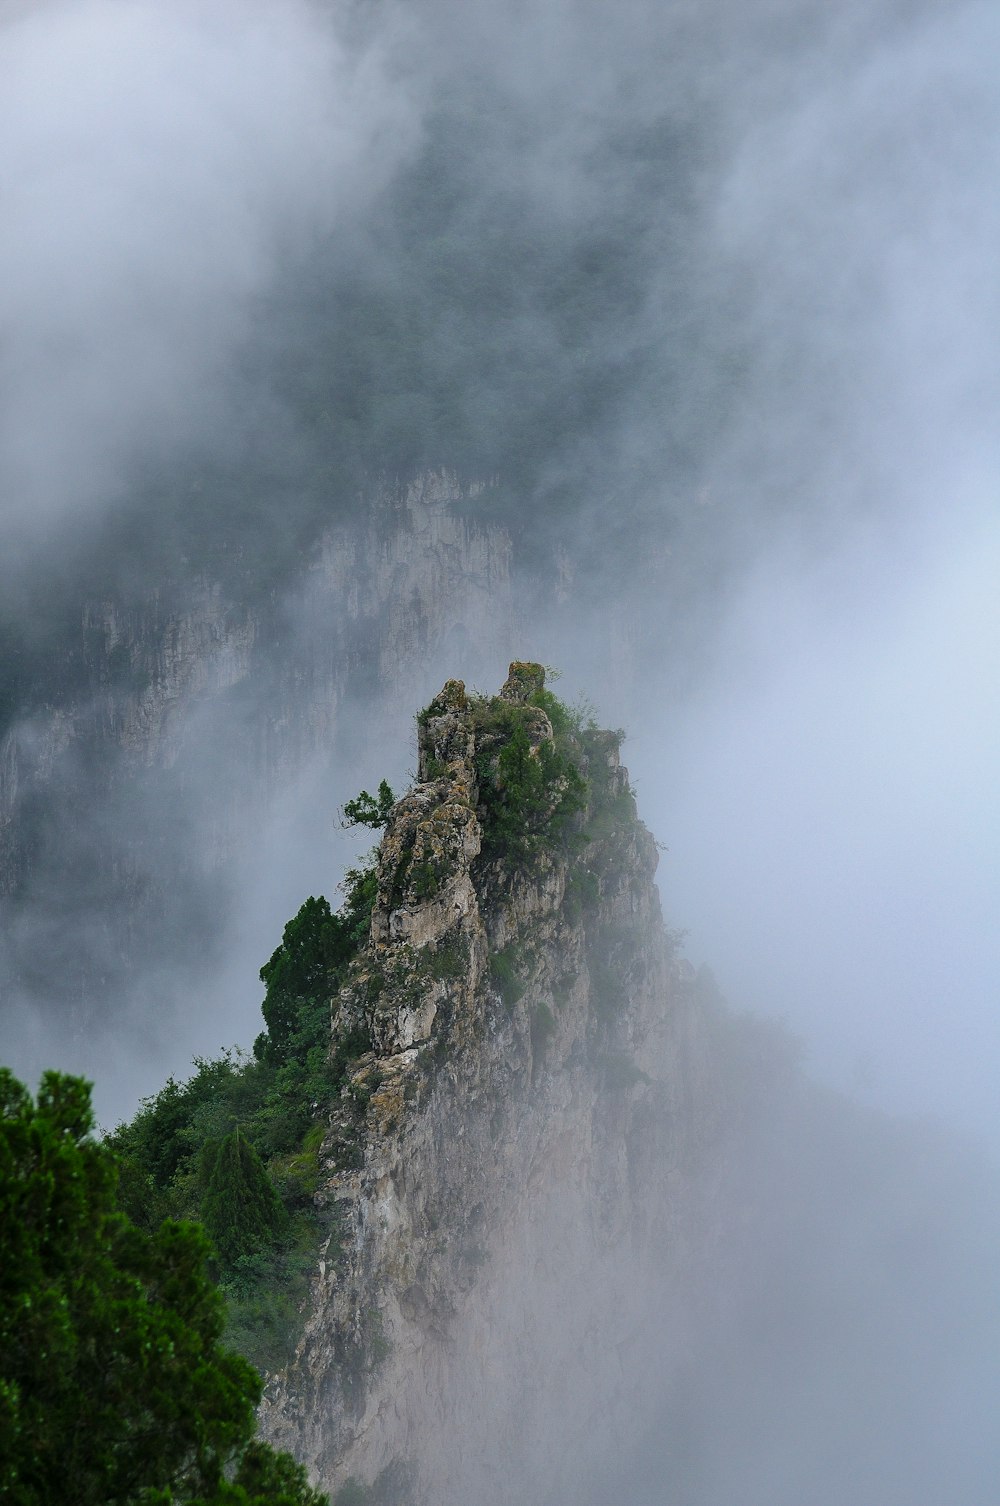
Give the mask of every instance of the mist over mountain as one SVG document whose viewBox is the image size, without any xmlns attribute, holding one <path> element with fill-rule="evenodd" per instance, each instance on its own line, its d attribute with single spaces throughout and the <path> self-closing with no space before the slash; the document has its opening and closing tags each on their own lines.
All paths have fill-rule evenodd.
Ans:
<svg viewBox="0 0 1000 1506">
<path fill-rule="evenodd" d="M 996 22 L 986 6 L 49 6 L 4 15 L 3 140 L 10 165 L 1 249 L 5 342 L 3 355 L 3 718 L 21 745 L 37 736 L 36 715 L 150 684 L 157 652 L 127 647 L 129 631 L 153 644 L 178 617 L 198 618 L 207 591 L 253 638 L 254 675 L 243 678 L 244 716 L 263 721 L 282 669 L 316 539 L 333 523 L 369 511 L 383 481 L 444 469 L 489 484 L 467 509 L 510 533 L 518 611 L 576 684 L 589 686 L 638 739 L 634 761 L 675 838 L 674 811 L 712 802 L 711 786 L 681 757 L 690 791 L 659 783 L 664 749 L 702 744 L 705 702 L 725 706 L 742 652 L 748 698 L 776 696 L 768 725 L 736 728 L 709 712 L 716 746 L 748 736 L 770 765 L 782 745 L 778 724 L 814 692 L 820 723 L 867 677 L 874 643 L 884 682 L 857 709 L 839 790 L 814 779 L 822 754 L 807 749 L 790 775 L 804 808 L 780 823 L 793 835 L 823 807 L 863 852 L 892 844 L 877 794 L 878 767 L 897 769 L 913 803 L 921 865 L 949 837 L 949 765 L 975 824 L 991 820 L 985 773 L 997 744 L 996 627 L 982 587 L 996 549 L 994 435 L 996 288 L 990 258 L 998 219 L 990 147 L 997 107 L 985 63 Z M 62 776 L 78 819 L 58 819 L 52 864 L 36 844 L 4 886 L 17 926 L 42 939 L 15 948 L 13 989 L 56 1018 L 72 956 L 115 927 L 101 900 L 117 828 L 144 825 L 148 857 L 137 882 L 170 882 L 177 865 L 216 870 L 189 787 L 204 788 L 209 806 L 227 763 L 211 737 L 179 789 L 149 770 L 126 798 L 76 745 Z M 939 927 L 974 1032 L 986 1028 L 998 961 L 981 927 L 966 931 L 944 893 L 919 898 L 919 925 Z M 981 914 L 995 888 L 982 855 L 955 837 L 955 885 Z M 16 827 L 45 821 L 21 781 L 7 795 Z M 710 959 L 739 900 L 697 939 Z M 794 835 L 763 858 L 775 890 Z M 915 727 L 885 711 L 912 684 Z M 885 1055 L 861 1027 L 846 1049 L 853 1056 Z M 911 944 L 905 937 L 874 960 L 892 973 Z M 738 834 L 720 823 L 719 845 L 738 870 Z M 107 603 L 132 627 L 100 630 Z M 906 890 L 889 852 L 883 884 Z"/>
<path fill-rule="evenodd" d="M 802 1039 L 811 1074 L 862 1101 L 853 1131 L 810 1122 L 832 1165 L 859 1168 L 883 1132 L 863 1129 L 868 1110 L 926 1116 L 997 1149 L 1000 658 L 997 398 L 1000 103 L 993 78 L 1000 20 L 986 0 L 708 3 L 314 0 L 46 0 L 0 9 L 0 1046 L 21 1077 L 53 1065 L 94 1076 L 99 1117 L 110 1125 L 192 1060 L 257 1032 L 261 968 L 305 895 L 334 892 L 359 844 L 338 826 L 339 807 L 363 785 L 406 784 L 409 719 L 450 674 L 493 686 L 510 658 L 531 654 L 563 669 L 562 693 L 593 696 L 603 724 L 623 724 L 645 816 L 666 848 L 659 879 L 667 917 L 735 1005 L 782 1017 Z M 974 1190 L 925 1235 L 948 1293 L 936 1331 L 966 1379 L 940 1391 L 952 1441 L 976 1365 L 993 1385 L 979 1342 L 963 1343 L 989 1301 L 979 1283 L 994 1233 L 971 1218 Z M 721 1430 L 753 1431 L 745 1384 L 771 1340 L 742 1329 L 692 1385 Z M 754 1142 L 746 1179 L 793 1229 L 805 1172 Z M 771 1256 L 759 1245 L 743 1271 L 733 1228 L 719 1285 L 745 1317 Z M 930 1499 L 986 1499 L 951 1445 L 924 1463 Z M 728 1452 L 684 1486 L 697 1506 L 733 1499 Z M 794 1390 L 789 1348 L 759 1395 L 764 1436 Z M 898 1409 L 900 1439 L 924 1428 L 928 1390 Z M 825 1207 L 806 1198 L 804 1245 L 825 1248 Z M 943 1189 L 978 1177 L 963 1149 L 934 1182 Z M 839 1377 L 877 1369 L 861 1336 Z M 658 1501 L 662 1440 L 651 1440 L 647 1498 Z M 830 1469 L 831 1501 L 850 1493 L 849 1470 Z M 762 1472 L 758 1498 L 782 1502 L 783 1483 Z M 876 1471 L 880 1503 L 908 1499 Z M 830 1311 L 857 1310 L 847 1278 Z M 820 1343 L 808 1394 L 822 1407 Z M 810 1254 L 810 1295 L 831 1269 Z M 911 1366 L 933 1369 L 921 1330 Z"/>
<path fill-rule="evenodd" d="M 808 1079 L 788 1031 L 727 1007 L 707 970 L 695 971 L 664 924 L 653 879 L 658 857 L 620 760 L 620 737 L 558 701 L 538 664 L 514 661 L 498 696 L 475 694 L 450 678 L 419 715 L 416 779 L 397 801 L 387 787 L 350 804 L 349 816 L 385 830 L 375 851 L 349 874 L 343 913 L 311 897 L 289 923 L 265 971 L 264 1027 L 250 1056 L 201 1060 L 187 1084 L 170 1083 L 113 1135 L 127 1211 L 152 1230 L 164 1212 L 202 1219 L 216 1234 L 232 1342 L 269 1373 L 259 1424 L 269 1443 L 292 1452 L 339 1505 L 456 1506 L 525 1500 L 721 1503 L 743 1498 L 783 1502 L 990 1501 L 996 1476 L 997 1306 L 994 1277 L 1000 1230 L 997 1166 L 954 1133 L 864 1108 Z M 235 1125 L 222 1147 L 244 1144 L 269 1195 L 269 1216 L 248 1218 L 226 1187 L 219 1136 Z"/>
<path fill-rule="evenodd" d="M 773 767 L 809 694 L 815 724 L 854 725 L 833 790 L 812 744 L 788 774 L 799 805 L 758 834 L 769 894 L 798 890 L 781 865 L 811 863 L 797 837 L 823 810 L 861 853 L 887 850 L 881 879 L 921 928 L 936 924 L 971 1036 L 985 1029 L 999 964 L 982 925 L 967 926 L 948 895 L 966 889 L 965 915 L 990 909 L 989 837 L 973 855 L 955 799 L 992 833 L 987 770 L 997 745 L 996 624 L 984 594 L 995 555 L 995 188 L 989 169 L 998 113 L 985 61 L 997 24 L 986 6 L 662 6 L 377 6 L 105 4 L 8 10 L 3 21 L 3 138 L 10 167 L 3 235 L 3 715 L 9 736 L 29 746 L 46 714 L 143 693 L 162 671 L 162 636 L 206 611 L 251 640 L 240 715 L 258 725 L 302 682 L 288 645 L 302 642 L 302 576 L 325 529 L 370 512 L 385 484 L 445 469 L 480 485 L 465 513 L 510 535 L 513 595 L 532 639 L 636 736 L 635 764 L 674 844 L 678 813 L 714 802 L 700 771 L 703 719 L 750 783 L 747 742 Z M 173 787 L 150 766 L 126 796 L 77 737 L 59 767 L 72 822 L 58 814 L 49 844 L 30 835 L 52 802 L 10 777 L 4 819 L 20 833 L 5 894 L 15 916 L 11 987 L 37 1015 L 42 1041 L 66 998 L 65 971 L 105 933 L 116 962 L 94 961 L 99 996 L 129 998 L 148 941 L 122 941 L 110 868 L 137 867 L 136 884 L 170 889 L 177 869 L 211 871 L 219 906 L 205 938 L 237 972 L 245 1002 L 222 1011 L 222 1033 L 244 1028 L 256 966 L 220 928 L 230 881 L 221 851 L 205 851 L 204 813 L 227 782 L 227 752 L 209 735 Z M 877 786 L 892 767 L 923 867 L 954 843 L 947 886 L 907 899 L 912 857 L 897 862 Z M 720 915 L 703 898 L 683 917 L 712 961 L 745 901 L 734 894 Z M 885 1059 L 888 1037 L 861 1022 L 821 1055 Z M 811 1029 L 801 987 L 738 980 Z M 924 1045 L 939 1059 L 943 1043 L 922 1025 L 902 1100 L 919 1103 Z M 874 974 L 896 971 L 914 940 L 870 941 Z M 722 870 L 743 873 L 739 833 L 718 823 Z M 154 964 L 169 975 L 192 917 L 184 915 Z M 120 854 L 114 832 L 141 824 L 145 857 Z M 498 641 L 494 656 L 463 667 L 492 676 L 516 644 Z M 295 843 L 277 837 L 266 866 L 294 865 Z M 173 719 L 191 717 L 191 749 L 208 712 L 177 701 Z M 790 906 L 778 951 L 810 925 Z M 752 726 L 715 711 L 745 694 Z M 861 908 L 872 909 L 867 857 L 855 878 Z M 454 659 L 444 655 L 420 683 L 427 692 Z M 362 701 L 381 671 L 356 672 Z"/>
</svg>

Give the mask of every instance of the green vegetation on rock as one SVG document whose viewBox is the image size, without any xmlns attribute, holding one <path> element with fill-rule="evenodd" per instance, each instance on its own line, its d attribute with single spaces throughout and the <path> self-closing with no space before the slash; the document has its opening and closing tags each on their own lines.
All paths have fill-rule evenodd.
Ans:
<svg viewBox="0 0 1000 1506">
<path fill-rule="evenodd" d="M 395 798 L 387 780 L 380 780 L 376 796 L 372 796 L 367 790 L 362 790 L 357 797 L 345 803 L 343 808 L 344 822 L 346 826 L 362 825 L 375 829 L 382 829 L 388 820 Z"/>
<path fill-rule="evenodd" d="M 482 861 L 510 868 L 527 868 L 546 854 L 574 858 L 594 842 L 629 832 L 637 820 L 635 801 L 627 782 L 616 776 L 617 753 L 625 733 L 598 729 L 589 705 L 570 707 L 544 686 L 545 669 L 539 664 L 514 662 L 500 697 L 471 697 L 470 714 L 476 738 L 475 768 L 479 789 L 477 811 L 483 830 Z M 580 896 L 594 889 L 594 876 L 574 862 L 568 877 Z"/>
<path fill-rule="evenodd" d="M 527 719 L 518 707 L 503 707 L 491 712 L 493 736 L 476 756 L 480 790 L 479 812 L 484 834 L 484 857 L 501 858 L 513 865 L 528 862 L 540 852 L 558 848 L 567 834 L 570 819 L 585 808 L 586 783 L 572 757 L 546 739 L 533 744 Z"/>
<path fill-rule="evenodd" d="M 492 954 L 490 958 L 490 971 L 491 979 L 497 989 L 506 1008 L 509 1012 L 524 994 L 524 986 L 519 977 L 519 964 L 518 950 L 512 943 L 501 950 Z"/>
<path fill-rule="evenodd" d="M 618 762 L 619 734 L 600 731 L 587 711 L 571 709 L 546 689 L 541 665 L 515 662 L 499 697 L 470 696 L 452 680 L 419 718 L 422 767 L 433 780 L 398 805 L 386 781 L 344 805 L 346 823 L 391 828 L 380 888 L 378 850 L 347 873 L 339 911 L 321 896 L 305 900 L 262 969 L 264 1027 L 249 1055 L 235 1049 L 195 1063 L 189 1080 L 169 1082 L 101 1143 L 91 1140 L 87 1086 L 50 1074 L 36 1106 L 8 1074 L 0 1074 L 0 1238 L 4 1259 L 0 1269 L 0 1489 L 32 1506 L 63 1496 L 85 1503 L 316 1506 L 320 1500 L 294 1462 L 250 1441 L 260 1370 L 278 1371 L 291 1357 L 320 1242 L 336 1262 L 342 1235 L 336 1203 L 316 1196 L 327 1172 L 354 1172 L 366 1164 L 366 1127 L 378 1114 L 383 1132 L 398 1124 L 408 1090 L 391 1099 L 392 1074 L 372 1050 L 385 1004 L 419 1010 L 432 987 L 439 1001 L 428 1064 L 449 1050 L 450 987 L 470 966 L 470 940 L 451 919 L 423 945 L 396 939 L 369 949 L 374 906 L 428 901 L 457 874 L 480 890 L 485 914 L 505 915 L 512 887 L 542 878 L 563 884 L 562 920 L 582 928 L 590 980 L 592 1057 L 608 1092 L 626 1092 L 642 1075 L 612 1039 L 635 943 L 629 924 L 602 921 L 601 899 L 627 879 L 637 830 L 634 798 Z M 554 970 L 540 990 L 538 939 L 527 925 L 503 922 L 489 958 L 489 978 L 511 1022 L 530 1039 L 532 1075 L 552 1057 L 577 974 Z M 337 1350 L 345 1401 L 356 1409 L 389 1349 L 378 1307 L 365 1306 Z M 357 1499 L 389 1502 L 402 1477 L 388 1474 Z M 486 1259 L 481 1241 L 465 1246 L 468 1264 Z"/>
<path fill-rule="evenodd" d="M 257 1153 L 238 1127 L 216 1147 L 208 1147 L 211 1169 L 201 1207 L 202 1221 L 225 1268 L 230 1267 L 239 1259 L 270 1248 L 279 1242 L 287 1225 L 286 1211 Z"/>
</svg>

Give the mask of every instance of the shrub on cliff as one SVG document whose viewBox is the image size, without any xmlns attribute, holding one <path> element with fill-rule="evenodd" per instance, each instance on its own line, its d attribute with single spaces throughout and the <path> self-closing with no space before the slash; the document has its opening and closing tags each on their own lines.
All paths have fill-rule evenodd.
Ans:
<svg viewBox="0 0 1000 1506">
<path fill-rule="evenodd" d="M 356 949 L 353 928 L 354 915 L 334 915 L 326 898 L 310 896 L 284 928 L 282 941 L 259 972 L 266 989 L 262 1010 L 267 1029 L 255 1042 L 255 1056 L 279 1065 L 294 1056 L 304 1057 L 311 1046 L 329 1041 L 329 999 L 335 975 Z"/>
<path fill-rule="evenodd" d="M 234 1049 L 215 1059 L 195 1059 L 196 1070 L 188 1082 L 171 1081 L 143 1104 L 131 1123 L 118 1126 L 106 1143 L 119 1155 L 119 1207 L 141 1227 L 152 1233 L 164 1215 L 208 1219 L 220 1247 L 219 1274 L 228 1303 L 230 1338 L 261 1369 L 275 1369 L 286 1361 L 323 1216 L 313 1206 L 322 1109 L 336 1098 L 353 1062 L 371 1043 L 358 1025 L 331 1038 L 331 1005 L 368 933 L 376 883 L 375 865 L 369 861 L 345 875 L 343 907 L 335 913 L 323 897 L 310 897 L 287 924 L 280 943 L 260 973 L 267 990 L 263 1006 L 266 1028 L 256 1040 L 252 1058 Z M 236 1194 L 209 1187 L 216 1173 L 220 1145 L 237 1132 L 244 1159 L 254 1155 L 281 1207 L 260 1219 L 236 1223 L 245 1233 L 238 1251 L 229 1248 L 231 1231 L 223 1208 Z"/>
<path fill-rule="evenodd" d="M 557 747 L 547 736 L 535 741 L 528 733 L 532 709 L 493 700 L 480 712 L 477 743 L 476 768 L 479 786 L 478 812 L 483 830 L 483 854 L 487 861 L 502 858 L 514 866 L 528 862 L 542 852 L 558 848 L 565 838 L 572 818 L 586 808 L 587 784 L 572 754 Z"/>
<path fill-rule="evenodd" d="M 382 779 L 379 784 L 376 797 L 364 788 L 357 797 L 346 802 L 343 808 L 343 824 L 347 827 L 361 825 L 377 830 L 382 828 L 387 824 L 395 799 L 393 792 L 386 780 Z"/>
</svg>

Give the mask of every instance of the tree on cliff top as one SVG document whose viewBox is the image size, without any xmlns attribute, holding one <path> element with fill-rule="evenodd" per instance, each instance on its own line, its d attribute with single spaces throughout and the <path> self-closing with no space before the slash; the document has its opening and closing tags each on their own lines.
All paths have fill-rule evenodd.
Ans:
<svg viewBox="0 0 1000 1506">
<path fill-rule="evenodd" d="M 0 1497 L 23 1506 L 49 1506 L 57 1500 L 92 1506 L 323 1506 L 326 1498 L 309 1487 L 304 1471 L 291 1459 L 254 1440 L 254 1410 L 260 1396 L 260 1379 L 249 1363 L 220 1347 L 225 1308 L 205 1269 L 211 1247 L 197 1226 L 167 1220 L 150 1236 L 115 1211 L 116 1157 L 93 1137 L 89 1086 L 79 1079 L 47 1072 L 35 1103 L 9 1071 L 0 1068 Z"/>
<path fill-rule="evenodd" d="M 311 1048 L 321 1046 L 324 1054 L 329 1040 L 330 1018 L 329 1002 L 347 965 L 367 939 L 376 880 L 374 863 L 349 871 L 345 877 L 345 902 L 340 913 L 334 913 L 325 897 L 309 897 L 285 927 L 281 942 L 259 973 L 267 991 L 261 1008 L 267 1028 L 254 1042 L 255 1057 L 279 1066 L 293 1059 L 304 1062 Z M 383 780 L 379 794 L 387 790 L 391 805 L 391 793 Z M 373 799 L 363 791 L 358 800 Z"/>
</svg>

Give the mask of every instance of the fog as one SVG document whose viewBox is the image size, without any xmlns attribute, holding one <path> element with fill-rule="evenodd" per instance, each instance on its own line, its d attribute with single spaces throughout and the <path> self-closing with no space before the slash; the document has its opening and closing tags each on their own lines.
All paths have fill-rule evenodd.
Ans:
<svg viewBox="0 0 1000 1506">
<path fill-rule="evenodd" d="M 411 124 L 404 90 L 391 87 L 377 49 L 348 56 L 320 11 L 295 1 L 171 5 L 85 0 L 15 10 L 4 25 L 0 75 L 0 127 L 5 165 L 4 212 L 0 242 L 3 426 L 0 436 L 5 536 L 58 525 L 61 537 L 120 497 L 135 462 L 179 453 L 234 421 L 228 405 L 242 396 L 236 365 L 261 297 L 284 261 L 336 225 L 391 172 Z"/>
<path fill-rule="evenodd" d="M 1000 709 L 998 435 L 1000 97 L 993 78 L 1000 19 L 990 4 L 629 3 L 360 3 L 54 1 L 0 7 L 0 577 L 3 635 L 4 1057 L 30 1081 L 47 1064 L 94 1075 L 99 1115 L 109 1124 L 191 1059 L 257 1033 L 261 967 L 305 895 L 334 890 L 357 845 L 336 823 L 342 800 L 384 776 L 406 783 L 412 715 L 449 674 L 492 690 L 514 654 L 560 665 L 567 697 L 590 695 L 602 722 L 626 725 L 641 814 L 661 840 L 664 911 L 735 1007 L 783 1017 L 802 1038 L 810 1074 L 872 1111 L 926 1117 L 997 1152 Z M 387 605 L 350 605 L 385 555 L 379 531 L 400 525 L 372 500 L 429 469 L 455 473 L 471 531 L 512 539 L 513 576 L 479 597 L 471 584 L 392 660 L 393 624 L 421 583 L 401 567 Z M 142 687 L 164 675 L 162 644 L 189 634 L 211 667 L 170 693 L 161 740 L 143 742 Z M 319 592 L 315 543 L 329 529 L 358 530 L 356 578 Z M 724 1457 L 756 1482 L 744 1498 L 792 1503 L 798 1487 L 736 1448 Z M 981 1266 L 942 1234 L 941 1261 L 974 1308 Z M 952 1499 L 988 1499 L 974 1418 L 969 1469 Z M 724 1473 L 683 1487 L 699 1506 L 739 1494 Z M 953 1411 L 985 1360 L 958 1343 Z M 920 1465 L 942 1501 L 954 1451 Z M 724 1393 L 760 1355 L 748 1342 L 725 1370 Z M 881 1462 L 855 1500 L 891 1501 Z M 769 1393 L 767 1431 L 789 1395 L 783 1378 Z"/>
<path fill-rule="evenodd" d="M 751 316 L 769 381 L 751 393 L 743 436 L 722 446 L 709 465 L 738 486 L 748 458 L 771 485 L 797 475 L 802 503 L 791 526 L 773 532 L 720 611 L 713 662 L 678 715 L 672 707 L 641 758 L 670 853 L 675 917 L 740 998 L 782 1013 L 805 1033 L 814 1065 L 886 1104 L 956 1116 L 997 1143 L 993 1073 L 1000 1045 L 994 1022 L 1000 960 L 992 922 L 998 900 L 997 809 L 991 786 L 999 748 L 997 675 L 1000 635 L 993 593 L 998 554 L 997 447 L 987 416 L 998 395 L 996 283 L 988 264 L 1000 212 L 989 143 L 997 139 L 998 111 L 975 55 L 995 34 L 995 19 L 979 6 L 939 11 L 901 34 L 875 37 L 850 70 L 803 77 L 784 108 L 751 121 L 723 181 L 716 222 L 726 254 L 756 283 Z M 839 521 L 816 528 L 825 500 L 835 498 Z"/>
<path fill-rule="evenodd" d="M 652 800 L 658 823 L 669 839 L 667 901 L 677 923 L 692 926 L 688 944 L 715 968 L 731 996 L 784 1015 L 809 1041 L 811 1062 L 845 1087 L 897 1109 L 931 1110 L 997 1142 L 994 1076 L 1000 1048 L 995 1011 L 1000 965 L 996 931 L 998 820 L 991 789 L 1000 740 L 997 669 L 1000 647 L 994 588 L 1000 539 L 994 508 L 956 505 L 947 526 L 926 523 L 921 536 L 869 538 L 817 566 L 792 555 L 758 568 L 731 611 L 718 670 L 696 691 L 694 715 L 665 728 L 636 764 L 650 760 L 645 781 L 665 775 Z"/>
</svg>

